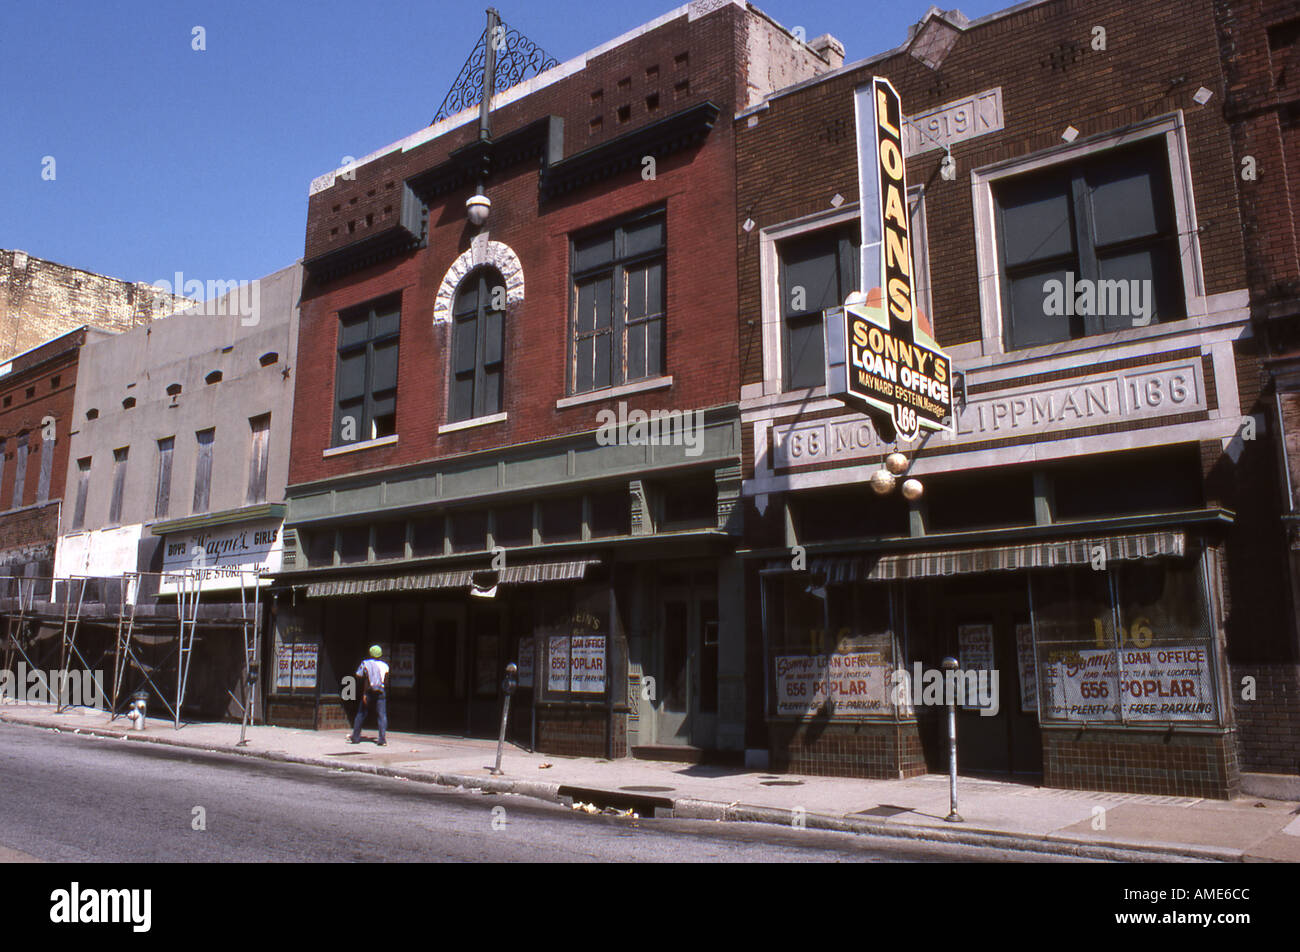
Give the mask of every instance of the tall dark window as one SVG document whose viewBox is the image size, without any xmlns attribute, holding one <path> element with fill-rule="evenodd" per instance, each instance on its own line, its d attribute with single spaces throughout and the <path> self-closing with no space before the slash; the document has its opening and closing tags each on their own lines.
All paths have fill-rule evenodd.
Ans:
<svg viewBox="0 0 1300 952">
<path fill-rule="evenodd" d="M 196 514 L 206 512 L 209 507 L 215 429 L 212 428 L 196 432 L 197 453 L 193 505 L 192 512 Z"/>
<path fill-rule="evenodd" d="M 92 457 L 78 459 L 78 479 L 76 496 L 71 528 L 75 531 L 83 529 L 84 525 L 89 486 Z"/>
<path fill-rule="evenodd" d="M 400 297 L 393 296 L 340 314 L 336 390 L 334 446 L 394 435 L 396 431 L 396 399 L 400 318 Z"/>
<path fill-rule="evenodd" d="M 174 442 L 174 436 L 158 440 L 158 469 L 155 508 L 154 518 L 166 518 L 169 512 Z"/>
<path fill-rule="evenodd" d="M 1183 318 L 1186 314 L 1167 150 L 1162 136 L 1142 143 L 1108 150 L 1083 160 L 1010 178 L 993 186 L 997 213 L 1005 346 L 1010 350 L 1080 338 L 1139 325 Z M 1091 299 L 1071 294 L 1071 287 L 1081 289 L 1090 284 Z M 1134 290 L 1150 305 L 1149 313 L 1141 314 Z M 1060 295 L 1048 290 L 1059 281 Z"/>
<path fill-rule="evenodd" d="M 849 293 L 858 289 L 860 264 L 860 230 L 857 223 L 824 229 L 782 242 L 778 247 L 784 363 L 784 386 L 786 390 L 822 386 L 825 382 L 825 364 L 823 310 L 843 305 Z"/>
<path fill-rule="evenodd" d="M 112 474 L 112 492 L 108 519 L 110 524 L 115 525 L 120 524 L 122 511 L 129 447 L 123 447 L 115 450 Z"/>
<path fill-rule="evenodd" d="M 573 338 L 571 376 L 573 392 L 580 393 L 664 374 L 665 361 L 664 330 L 666 286 L 665 281 L 666 223 L 663 212 L 654 212 L 573 240 L 571 257 L 574 292 Z"/>
<path fill-rule="evenodd" d="M 27 459 L 29 451 L 29 434 L 25 432 L 19 432 L 17 440 L 15 475 L 11 499 L 11 508 L 16 508 L 22 506 L 25 486 Z"/>
<path fill-rule="evenodd" d="M 493 269 L 481 268 L 467 276 L 458 290 L 453 309 L 453 358 L 450 409 L 450 420 L 459 421 L 499 413 L 502 406 L 505 284 L 501 275 Z"/>
<path fill-rule="evenodd" d="M 251 434 L 250 469 L 247 498 L 249 504 L 266 502 L 269 461 L 269 438 L 271 417 L 269 413 L 249 419 Z"/>
</svg>

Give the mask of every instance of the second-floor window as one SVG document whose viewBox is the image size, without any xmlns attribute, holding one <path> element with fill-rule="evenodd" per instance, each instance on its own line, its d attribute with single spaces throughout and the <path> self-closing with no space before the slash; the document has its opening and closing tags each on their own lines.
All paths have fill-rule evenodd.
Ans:
<svg viewBox="0 0 1300 952">
<path fill-rule="evenodd" d="M 251 440 L 250 467 L 247 500 L 249 504 L 266 502 L 267 491 L 269 460 L 269 439 L 271 415 L 267 413 L 250 419 Z"/>
<path fill-rule="evenodd" d="M 17 439 L 15 474 L 10 507 L 17 508 L 23 505 L 23 498 L 25 486 L 26 472 L 29 449 L 29 432 L 19 432 Z"/>
<path fill-rule="evenodd" d="M 129 446 L 114 450 L 114 458 L 112 474 L 112 492 L 108 519 L 110 524 L 115 525 L 120 524 L 121 520 Z"/>
<path fill-rule="evenodd" d="M 452 353 L 453 357 L 450 406 L 450 420 L 461 421 L 498 413 L 502 409 L 505 283 L 501 275 L 495 269 L 481 268 L 467 276 L 458 290 L 453 309 Z"/>
<path fill-rule="evenodd" d="M 40 448 L 41 456 L 36 502 L 40 504 L 48 501 L 53 464 L 55 440 L 54 428 L 42 429 L 42 439 Z"/>
<path fill-rule="evenodd" d="M 341 313 L 339 319 L 334 444 L 340 446 L 396 434 L 396 400 L 400 319 L 400 298 L 393 296 Z"/>
<path fill-rule="evenodd" d="M 663 375 L 665 367 L 666 219 L 661 211 L 626 220 L 619 225 L 573 239 L 572 247 L 573 311 L 570 377 L 573 393 L 581 393 Z"/>
<path fill-rule="evenodd" d="M 85 516 L 89 486 L 92 458 L 88 457 L 77 460 L 78 478 L 76 496 L 71 528 L 75 530 L 81 530 L 84 526 Z"/>
<path fill-rule="evenodd" d="M 212 428 L 196 432 L 197 456 L 192 513 L 205 513 L 209 508 L 215 429 Z"/>
<path fill-rule="evenodd" d="M 823 311 L 843 304 L 847 295 L 859 287 L 860 253 L 860 227 L 855 223 L 823 229 L 787 240 L 779 245 L 781 308 L 784 362 L 784 390 L 822 386 L 825 382 L 825 355 Z"/>
<path fill-rule="evenodd" d="M 166 518 L 169 512 L 172 477 L 172 467 L 174 444 L 174 436 L 158 440 L 158 473 L 154 517 L 159 518 Z"/>
<path fill-rule="evenodd" d="M 1002 179 L 993 188 L 998 238 L 1004 345 L 1009 350 L 1054 343 L 1185 317 L 1186 311 L 1168 152 L 1161 136 L 1137 144 L 1107 149 L 1076 161 Z"/>
</svg>

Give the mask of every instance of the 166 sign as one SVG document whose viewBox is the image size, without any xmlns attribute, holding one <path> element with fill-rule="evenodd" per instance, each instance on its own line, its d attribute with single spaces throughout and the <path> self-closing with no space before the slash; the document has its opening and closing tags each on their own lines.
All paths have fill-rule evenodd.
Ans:
<svg viewBox="0 0 1300 952">
<path fill-rule="evenodd" d="M 856 91 L 862 238 L 861 247 L 863 285 L 878 277 L 879 284 L 827 313 L 827 392 L 853 407 L 877 409 L 889 415 L 901 439 L 914 440 L 921 429 L 951 430 L 951 360 L 918 324 L 908 218 L 906 174 L 903 153 L 901 100 L 889 81 L 878 77 Z"/>
</svg>

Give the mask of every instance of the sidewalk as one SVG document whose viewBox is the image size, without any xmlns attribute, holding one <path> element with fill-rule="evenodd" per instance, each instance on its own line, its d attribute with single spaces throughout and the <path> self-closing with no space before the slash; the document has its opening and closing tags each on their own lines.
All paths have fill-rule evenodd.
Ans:
<svg viewBox="0 0 1300 952">
<path fill-rule="evenodd" d="M 238 747 L 239 725 L 195 722 L 174 731 L 170 721 L 152 720 L 145 732 L 130 731 L 128 721 L 91 709 L 73 709 L 57 715 L 51 705 L 0 704 L 0 721 L 150 742 L 406 778 L 415 781 L 541 798 L 626 807 L 681 818 L 760 822 L 937 841 L 1112 860 L 1300 862 L 1300 804 L 1249 797 L 1229 802 L 1175 797 L 1054 790 L 1014 783 L 960 778 L 959 811 L 965 822 L 945 823 L 950 801 L 946 775 L 889 781 L 780 775 L 747 769 L 621 759 L 616 761 L 537 754 L 506 745 L 502 777 L 490 777 L 496 746 L 493 741 L 390 732 L 386 748 L 376 746 L 374 729 L 367 729 L 361 746 L 348 745 L 345 731 L 318 732 L 267 726 L 250 727 L 247 746 Z"/>
</svg>

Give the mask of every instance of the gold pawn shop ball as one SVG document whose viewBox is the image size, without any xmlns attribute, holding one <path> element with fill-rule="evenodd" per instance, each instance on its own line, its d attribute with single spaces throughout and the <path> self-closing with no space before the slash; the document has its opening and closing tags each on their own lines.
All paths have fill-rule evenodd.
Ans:
<svg viewBox="0 0 1300 952">
<path fill-rule="evenodd" d="M 903 482 L 901 491 L 904 498 L 910 501 L 914 501 L 920 498 L 923 493 L 923 485 L 918 479 L 909 479 Z"/>
<path fill-rule="evenodd" d="M 907 458 L 901 453 L 895 452 L 888 455 L 885 460 L 885 466 L 888 471 L 895 475 L 900 475 L 905 471 L 908 465 Z"/>
<path fill-rule="evenodd" d="M 896 481 L 895 475 L 883 469 L 875 472 L 870 479 L 870 485 L 875 492 L 880 495 L 884 495 L 890 492 L 894 488 Z"/>
</svg>

